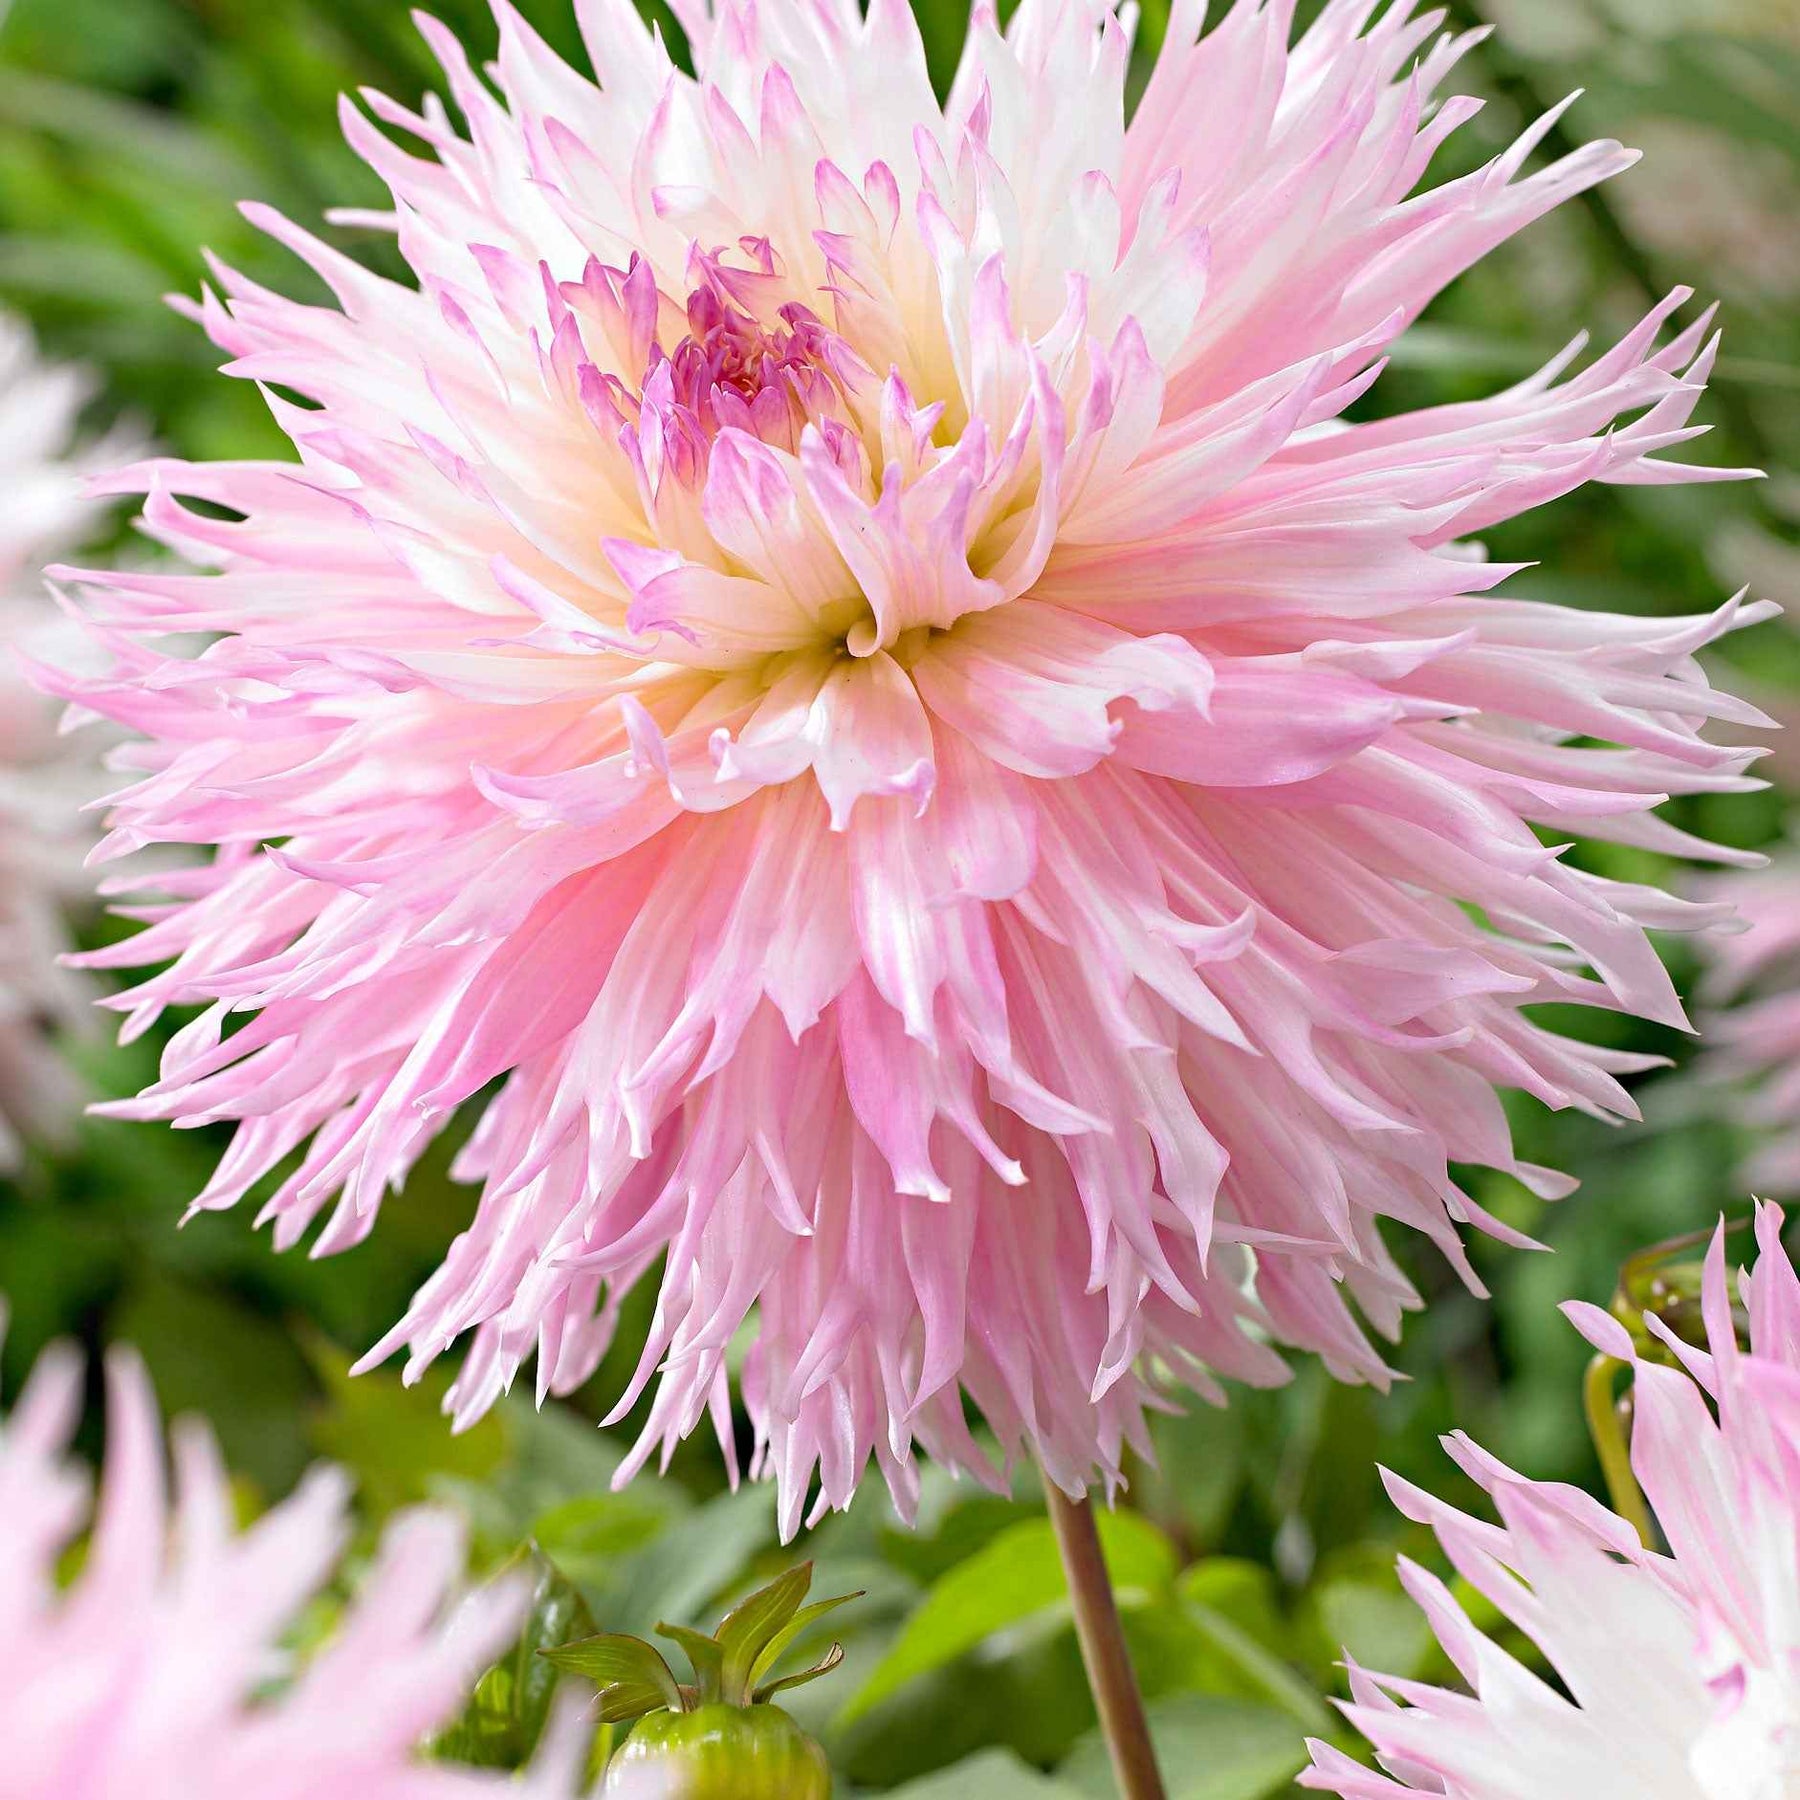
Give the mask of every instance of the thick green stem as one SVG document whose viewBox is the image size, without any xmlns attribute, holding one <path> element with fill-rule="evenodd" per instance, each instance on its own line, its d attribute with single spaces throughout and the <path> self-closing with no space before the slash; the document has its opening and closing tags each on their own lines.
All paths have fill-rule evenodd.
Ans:
<svg viewBox="0 0 1800 1800">
<path fill-rule="evenodd" d="M 1584 1404 L 1591 1436 L 1599 1457 L 1614 1510 L 1631 1524 L 1646 1548 L 1654 1548 L 1654 1527 L 1646 1500 L 1632 1469 L 1628 1442 L 1615 1392 L 1616 1374 L 1628 1365 L 1605 1354 L 1597 1354 L 1589 1363 L 1584 1382 Z"/>
<path fill-rule="evenodd" d="M 1046 1477 L 1047 1504 L 1064 1565 L 1085 1666 L 1122 1800 L 1166 1800 L 1166 1792 L 1159 1772 L 1141 1696 L 1125 1641 L 1110 1579 L 1104 1560 L 1090 1499 L 1071 1500 Z"/>
</svg>

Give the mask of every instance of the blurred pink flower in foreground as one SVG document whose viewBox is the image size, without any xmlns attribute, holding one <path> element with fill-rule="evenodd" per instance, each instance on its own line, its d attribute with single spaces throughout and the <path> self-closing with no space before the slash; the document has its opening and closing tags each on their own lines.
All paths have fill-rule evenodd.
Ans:
<svg viewBox="0 0 1800 1800">
<path fill-rule="evenodd" d="M 1633 1111 L 1616 1078 L 1641 1060 L 1553 1036 L 1521 1008 L 1557 998 L 1683 1021 L 1643 926 L 1696 926 L 1723 911 L 1574 870 L 1531 827 L 1692 849 L 1650 812 L 1662 795 L 1741 788 L 1749 756 L 1703 743 L 1702 723 L 1759 716 L 1706 686 L 1693 652 L 1759 608 L 1672 623 L 1484 597 L 1507 576 L 1467 536 L 1590 480 L 1647 485 L 1719 475 L 1671 464 L 1714 354 L 1705 318 L 1658 345 L 1680 293 L 1578 373 L 1570 355 L 1497 398 L 1355 426 L 1340 419 L 1431 295 L 1515 230 L 1633 159 L 1605 142 L 1527 175 L 1545 120 L 1489 166 L 1407 198 L 1474 100 L 1434 97 L 1473 37 L 1433 38 L 1441 15 L 1335 0 L 1290 51 L 1291 4 L 1243 0 L 1206 35 L 1186 2 L 1127 127 L 1128 27 L 1090 0 L 1025 0 L 1003 37 L 981 13 L 942 109 L 903 0 L 682 7 L 701 79 L 680 74 L 625 0 L 581 0 L 596 89 L 500 4 L 499 102 L 443 27 L 423 21 L 466 125 L 369 94 L 368 111 L 433 154 L 405 151 L 347 105 L 348 137 L 393 190 L 398 241 L 419 291 L 377 278 L 264 208 L 250 215 L 321 271 L 340 308 L 297 305 L 221 269 L 200 313 L 237 375 L 262 380 L 301 465 L 147 463 L 118 477 L 159 537 L 220 573 L 92 578 L 113 672 L 65 691 L 142 732 L 108 847 L 165 839 L 220 847 L 105 965 L 167 964 L 123 1001 L 138 1032 L 166 1005 L 202 1006 L 127 1117 L 241 1122 L 200 1208 L 224 1207 L 304 1145 L 264 1212 L 280 1245 L 351 1246 L 459 1105 L 495 1084 L 457 1173 L 485 1184 L 474 1221 L 374 1358 L 407 1348 L 412 1372 L 473 1332 L 450 1402 L 459 1422 L 482 1413 L 535 1350 L 539 1390 L 567 1391 L 594 1371 L 627 1288 L 660 1268 L 654 1326 L 621 1414 L 660 1376 L 634 1467 L 712 1416 L 730 1454 L 730 1353 L 789 1532 L 809 1508 L 846 1504 L 872 1456 L 909 1507 L 916 1449 L 999 1483 L 964 1405 L 1069 1490 L 1117 1477 L 1157 1387 L 1281 1379 L 1276 1342 L 1316 1349 L 1342 1378 L 1385 1378 L 1361 1319 L 1391 1335 L 1416 1296 L 1380 1241 L 1383 1214 L 1429 1234 L 1466 1274 L 1459 1226 L 1501 1230 L 1451 1180 L 1449 1161 L 1516 1167 L 1496 1087 L 1607 1114 Z M 191 630 L 225 634 L 197 658 L 155 642 Z"/>
<path fill-rule="evenodd" d="M 329 1643 L 293 1672 L 279 1642 L 336 1572 L 348 1539 L 345 1481 L 333 1470 L 316 1470 L 290 1498 L 240 1534 L 233 1529 L 234 1502 L 211 1435 L 190 1421 L 174 1429 L 177 1500 L 172 1513 L 165 1494 L 162 1436 L 149 1381 L 135 1355 L 116 1351 L 108 1363 L 108 1452 L 92 1536 L 69 1586 L 57 1587 L 58 1564 L 87 1523 L 87 1482 L 63 1456 L 81 1407 L 82 1361 L 64 1346 L 42 1356 L 0 1439 L 0 1800 L 470 1800 L 516 1793 L 503 1779 L 415 1761 L 418 1740 L 459 1713 L 476 1676 L 517 1629 L 523 1592 L 493 1587 L 458 1601 L 464 1533 L 451 1516 L 421 1509 L 393 1522 L 374 1567 Z M 542 1800 L 575 1791 L 567 1784 L 530 1790 Z M 264 1684 L 292 1675 L 271 1697 Z"/>
<path fill-rule="evenodd" d="M 82 491 L 84 475 L 124 454 L 118 441 L 74 450 L 75 423 L 89 386 L 81 372 L 38 363 L 29 333 L 13 319 L 0 314 L 0 1170 L 17 1162 L 20 1133 L 51 1128 L 75 1107 L 74 1087 L 46 1041 L 50 1028 L 72 1019 L 80 989 L 55 965 L 63 940 L 59 913 L 64 900 L 88 890 L 80 865 L 87 838 L 80 826 L 80 807 L 96 794 L 93 754 L 57 734 L 55 707 L 30 686 L 17 660 L 18 652 L 51 653 L 72 628 L 55 611 L 40 572 L 42 558 L 69 551 L 98 510 Z"/>
<path fill-rule="evenodd" d="M 1643 1549 L 1630 1525 L 1576 1487 L 1525 1480 L 1458 1434 L 1444 1441 L 1458 1465 L 1492 1495 L 1501 1526 L 1474 1519 L 1389 1475 L 1388 1490 L 1407 1517 L 1432 1527 L 1456 1571 L 1534 1642 L 1563 1686 L 1554 1688 L 1475 1627 L 1441 1580 L 1403 1559 L 1402 1578 L 1471 1691 L 1459 1692 L 1352 1670 L 1348 1717 L 1371 1740 L 1393 1780 L 1315 1743 L 1315 1767 L 1301 1782 L 1359 1800 L 1423 1793 L 1486 1800 L 1788 1800 L 1800 1783 L 1800 1283 L 1780 1241 L 1781 1213 L 1766 1204 L 1758 1211 L 1759 1262 L 1740 1282 L 1751 1352 L 1739 1350 L 1722 1228 L 1711 1246 L 1703 1290 L 1710 1355 L 1678 1341 L 1654 1317 L 1645 1321 L 1688 1371 L 1639 1361 L 1633 1391 L 1632 1466 L 1669 1547 L 1667 1555 Z M 1575 1302 L 1564 1309 L 1598 1349 L 1632 1360 L 1630 1334 L 1601 1308 Z"/>
<path fill-rule="evenodd" d="M 1701 993 L 1709 1002 L 1735 1002 L 1707 1019 L 1710 1051 L 1702 1066 L 1714 1076 L 1748 1083 L 1739 1111 L 1746 1123 L 1769 1135 L 1744 1164 L 1743 1179 L 1755 1191 L 1788 1196 L 1800 1194 L 1800 864 L 1790 853 L 1765 870 L 1727 877 L 1710 885 L 1709 893 L 1736 906 L 1748 930 L 1720 935 L 1709 943 L 1710 972 Z"/>
</svg>

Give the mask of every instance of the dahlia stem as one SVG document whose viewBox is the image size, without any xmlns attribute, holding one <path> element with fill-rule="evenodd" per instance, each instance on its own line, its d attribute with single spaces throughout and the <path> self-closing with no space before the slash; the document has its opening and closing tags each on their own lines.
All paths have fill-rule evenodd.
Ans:
<svg viewBox="0 0 1800 1800">
<path fill-rule="evenodd" d="M 1584 1403 L 1590 1434 L 1601 1464 L 1614 1510 L 1632 1525 L 1644 1547 L 1654 1549 L 1655 1535 L 1648 1504 L 1633 1471 L 1621 1409 L 1615 1395 L 1616 1375 L 1627 1365 L 1603 1353 L 1590 1360 L 1583 1383 Z"/>
<path fill-rule="evenodd" d="M 1071 1500 L 1052 1480 L 1045 1479 L 1047 1506 L 1063 1562 L 1086 1671 L 1122 1800 L 1166 1800 L 1143 1704 L 1123 1633 L 1110 1577 L 1106 1567 L 1090 1498 Z"/>
</svg>

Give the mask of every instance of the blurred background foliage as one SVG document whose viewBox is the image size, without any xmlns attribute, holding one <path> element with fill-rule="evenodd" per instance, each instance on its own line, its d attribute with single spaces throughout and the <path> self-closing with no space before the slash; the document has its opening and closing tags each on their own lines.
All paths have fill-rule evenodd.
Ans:
<svg viewBox="0 0 1800 1800">
<path fill-rule="evenodd" d="M 1386 1395 L 1337 1387 L 1306 1367 L 1287 1390 L 1169 1419 L 1106 1539 L 1179 1800 L 1249 1800 L 1290 1791 L 1305 1731 L 1330 1732 L 1340 1647 L 1395 1673 L 1433 1672 L 1435 1651 L 1392 1574 L 1395 1546 L 1434 1558 L 1382 1500 L 1376 1462 L 1458 1495 L 1436 1436 L 1457 1424 L 1533 1475 L 1598 1482 L 1578 1404 L 1583 1347 L 1554 1311 L 1563 1297 L 1605 1299 L 1627 1254 L 1744 1203 L 1732 1169 L 1745 1146 L 1718 1094 L 1693 1076 L 1690 1041 L 1630 1023 L 1578 1017 L 1570 1027 L 1666 1054 L 1673 1066 L 1640 1084 L 1650 1126 L 1614 1129 L 1517 1105 L 1523 1154 L 1581 1175 L 1580 1194 L 1549 1208 L 1501 1176 L 1469 1172 L 1481 1203 L 1555 1247 L 1551 1257 L 1471 1245 L 1492 1303 L 1405 1244 L 1430 1305 L 1395 1356 L 1405 1379 Z M 712 1618 L 735 1593 L 782 1564 L 766 1490 L 730 1494 L 716 1449 L 691 1444 L 667 1478 L 607 1491 L 629 1433 L 596 1428 L 644 1330 L 645 1295 L 590 1389 L 539 1414 L 520 1396 L 463 1438 L 447 1435 L 431 1380 L 409 1393 L 387 1371 L 350 1381 L 342 1370 L 391 1320 L 471 1209 L 447 1176 L 448 1146 L 392 1201 L 368 1244 L 326 1263 L 272 1255 L 245 1211 L 174 1228 L 219 1149 L 210 1135 L 87 1120 L 0 1196 L 0 1285 L 12 1299 L 6 1390 L 50 1336 L 139 1343 L 169 1408 L 209 1415 L 254 1507 L 324 1454 L 355 1470 L 369 1522 L 416 1498 L 450 1497 L 470 1510 L 484 1563 L 530 1555 L 539 1574 L 538 1640 Z M 1470 398 L 1528 373 L 1583 325 L 1610 337 L 1680 279 L 1723 301 L 1726 332 L 1700 457 L 1769 471 L 1758 486 L 1588 490 L 1494 535 L 1495 554 L 1540 561 L 1518 591 L 1573 603 L 1674 615 L 1710 605 L 1740 586 L 1783 600 L 1800 562 L 1800 13 L 1786 0 L 1449 0 L 1452 22 L 1500 27 L 1466 71 L 1491 104 L 1439 157 L 1444 176 L 1486 157 L 1572 87 L 1588 92 L 1545 148 L 1612 134 L 1649 152 L 1630 175 L 1537 225 L 1451 289 L 1403 344 L 1368 410 Z M 185 456 L 284 454 L 253 386 L 216 377 L 212 349 L 161 297 L 197 289 L 203 244 L 259 280 L 304 295 L 313 278 L 237 216 L 239 198 L 264 199 L 310 224 L 328 207 L 380 204 L 382 191 L 336 135 L 336 95 L 369 83 L 412 101 L 436 76 L 401 0 L 17 0 L 0 6 L 0 300 L 30 317 L 47 352 L 91 363 L 106 379 L 93 422 L 124 413 Z M 846 1791 L 898 1791 L 916 1800 L 1104 1795 L 1109 1789 L 1042 1511 L 1024 1478 L 1010 1503 L 930 1478 L 918 1529 L 902 1530 L 875 1491 L 807 1537 L 821 1593 L 868 1590 L 830 1629 L 850 1650 L 844 1672 L 795 1696 L 794 1711 L 826 1738 Z M 541 1667 L 522 1655 L 495 1671 L 444 1752 L 509 1765 L 528 1750 L 547 1701 Z M 1731 677 L 1781 712 L 1800 686 L 1795 640 L 1777 623 L 1730 641 Z M 1764 795 L 1690 802 L 1681 823 L 1747 847 L 1782 836 L 1780 787 Z M 97 1095 L 133 1091 L 151 1070 L 154 1042 L 116 1050 L 98 1036 L 72 1048 Z M 967 11 L 960 0 L 915 0 L 940 78 L 948 75 Z M 569 0 L 518 0 L 539 31 L 581 65 Z M 437 10 L 475 47 L 494 42 L 483 0 L 440 0 Z M 393 250 L 372 233 L 339 231 L 338 242 L 394 274 Z M 1645 853 L 1608 848 L 1597 865 L 1624 876 L 1651 873 Z M 1140 54 L 1159 38 L 1167 0 L 1145 0 Z"/>
</svg>

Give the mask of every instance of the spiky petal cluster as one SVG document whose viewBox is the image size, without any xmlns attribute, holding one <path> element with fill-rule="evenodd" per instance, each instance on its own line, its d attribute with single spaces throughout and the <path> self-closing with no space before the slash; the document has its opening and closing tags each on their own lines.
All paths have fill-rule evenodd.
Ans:
<svg viewBox="0 0 1800 1800">
<path fill-rule="evenodd" d="M 65 1346 L 44 1353 L 0 1438 L 0 1789 L 7 1800 L 385 1800 L 494 1800 L 511 1789 L 502 1779 L 425 1764 L 414 1756 L 420 1738 L 458 1713 L 477 1674 L 517 1628 L 523 1593 L 496 1586 L 458 1601 L 463 1531 L 451 1516 L 421 1509 L 391 1524 L 378 1559 L 328 1644 L 295 1671 L 281 1644 L 337 1569 L 347 1544 L 346 1483 L 334 1470 L 316 1470 L 291 1497 L 241 1533 L 234 1528 L 234 1498 L 210 1434 L 192 1422 L 177 1425 L 172 1442 L 178 1495 L 172 1508 L 165 1493 L 164 1446 L 154 1398 L 140 1361 L 122 1350 L 109 1357 L 107 1455 L 98 1507 L 73 1580 L 59 1586 L 59 1563 L 88 1522 L 87 1481 L 63 1458 L 83 1397 L 82 1359 Z M 574 1792 L 573 1785 L 546 1786 L 541 1800 Z"/>
<path fill-rule="evenodd" d="M 39 571 L 43 558 L 67 552 L 88 525 L 96 507 L 82 492 L 84 474 L 118 460 L 120 443 L 73 449 L 76 419 L 89 387 L 79 371 L 40 364 L 25 326 L 0 314 L 0 1170 L 17 1162 L 20 1132 L 45 1129 L 73 1107 L 71 1083 L 47 1044 L 47 1030 L 73 1017 L 74 985 L 55 966 L 63 941 L 59 915 L 63 901 L 82 890 L 80 808 L 96 792 L 88 755 L 57 735 L 55 709 L 30 685 L 18 660 L 20 652 L 46 654 L 50 641 L 64 637 Z"/>
<path fill-rule="evenodd" d="M 1800 1194 L 1800 866 L 1791 852 L 1766 870 L 1723 878 L 1710 886 L 1709 893 L 1732 904 L 1748 929 L 1711 940 L 1705 998 L 1721 1005 L 1707 1020 L 1709 1049 L 1704 1066 L 1710 1075 L 1743 1084 L 1739 1114 L 1763 1139 L 1744 1165 L 1743 1178 L 1756 1191 L 1786 1196 Z"/>
<path fill-rule="evenodd" d="M 1461 1268 L 1460 1225 L 1494 1227 L 1450 1178 L 1451 1161 L 1517 1168 L 1496 1090 L 1626 1114 L 1629 1058 L 1552 1036 L 1521 1009 L 1554 998 L 1682 1020 L 1643 927 L 1701 923 L 1719 911 L 1576 871 L 1532 827 L 1674 846 L 1658 798 L 1739 786 L 1748 758 L 1704 743 L 1700 726 L 1751 712 L 1707 687 L 1692 652 L 1747 614 L 1651 622 L 1509 598 L 1467 535 L 1590 480 L 1645 485 L 1717 474 L 1671 465 L 1713 354 L 1704 320 L 1660 342 L 1681 293 L 1576 373 L 1576 352 L 1494 399 L 1352 426 L 1340 417 L 1432 294 L 1516 229 L 1632 160 L 1605 142 L 1527 174 L 1544 121 L 1490 165 L 1416 193 L 1435 148 L 1476 106 L 1437 94 L 1470 42 L 1402 3 L 1333 0 L 1291 49 L 1288 0 L 1242 0 L 1209 30 L 1185 0 L 1128 125 L 1129 26 L 1092 0 L 1024 0 L 1003 36 L 982 8 L 941 107 L 904 0 L 684 6 L 698 78 L 679 72 L 626 0 L 577 0 L 599 87 L 568 69 L 503 2 L 493 88 L 425 21 L 465 124 L 373 95 L 348 137 L 387 183 L 416 290 L 381 279 L 266 210 L 252 214 L 333 285 L 338 307 L 297 305 L 223 270 L 201 313 L 236 374 L 264 381 L 301 464 L 149 465 L 124 475 L 153 530 L 218 573 L 115 579 L 91 597 L 116 668 L 75 694 L 145 734 L 112 840 L 214 844 L 219 856 L 108 963 L 166 964 L 128 999 L 135 1030 L 169 1005 L 202 1007 L 128 1116 L 241 1123 L 201 1207 L 225 1207 L 298 1150 L 266 1209 L 279 1244 L 351 1245 L 461 1103 L 494 1086 L 457 1173 L 484 1184 L 474 1222 L 378 1354 L 426 1362 L 472 1332 L 451 1405 L 476 1416 L 536 1350 L 539 1389 L 567 1390 L 594 1371 L 624 1290 L 660 1267 L 655 1324 L 623 1411 L 661 1374 L 637 1463 L 714 1415 L 729 1449 L 728 1350 L 755 1313 L 741 1384 L 787 1525 L 849 1497 L 872 1456 L 908 1505 L 916 1449 L 998 1481 L 964 1405 L 1068 1488 L 1116 1477 L 1158 1380 L 1280 1379 L 1274 1340 L 1318 1350 L 1342 1377 L 1384 1377 L 1357 1313 L 1387 1334 L 1416 1299 L 1377 1231 L 1384 1214 L 1430 1235 Z M 225 634 L 190 661 L 154 641 L 183 630 Z"/>
<path fill-rule="evenodd" d="M 1442 1581 L 1403 1558 L 1401 1576 L 1470 1691 L 1460 1692 L 1353 1670 L 1349 1717 L 1375 1747 L 1390 1779 L 1321 1744 L 1303 1784 L 1360 1800 L 1424 1793 L 1473 1800 L 1582 1796 L 1587 1800 L 1787 1800 L 1800 1789 L 1800 1281 L 1780 1242 L 1781 1212 L 1766 1204 L 1757 1211 L 1758 1264 L 1739 1280 L 1750 1351 L 1740 1350 L 1721 1225 L 1703 1276 L 1707 1351 L 1683 1343 L 1653 1316 L 1645 1321 L 1681 1366 L 1638 1360 L 1625 1327 L 1598 1307 L 1572 1302 L 1564 1311 L 1604 1352 L 1635 1363 L 1631 1464 L 1667 1545 L 1667 1554 L 1644 1548 L 1631 1526 L 1577 1488 L 1525 1480 L 1458 1434 L 1444 1441 L 1456 1463 L 1491 1495 L 1501 1524 L 1481 1522 L 1390 1475 L 1388 1490 L 1407 1517 L 1432 1527 L 1455 1570 L 1534 1643 L 1562 1687 L 1533 1672 L 1473 1624 Z"/>
</svg>

